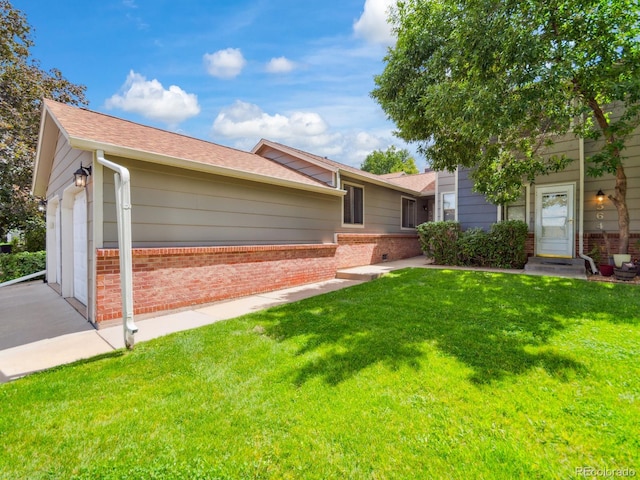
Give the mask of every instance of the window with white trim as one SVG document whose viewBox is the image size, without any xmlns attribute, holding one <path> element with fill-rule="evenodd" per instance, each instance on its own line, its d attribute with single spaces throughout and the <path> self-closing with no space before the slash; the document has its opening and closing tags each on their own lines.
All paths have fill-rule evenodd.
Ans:
<svg viewBox="0 0 640 480">
<path fill-rule="evenodd" d="M 343 224 L 346 225 L 364 226 L 364 187 L 357 185 L 344 183 L 342 188 L 346 191 L 346 195 L 343 198 Z"/>
<path fill-rule="evenodd" d="M 417 209 L 416 204 L 416 200 L 411 198 L 406 197 L 402 197 L 401 202 L 401 209 L 402 221 L 401 226 L 402 228 L 411 229 L 416 227 Z"/>
<path fill-rule="evenodd" d="M 442 221 L 456 221 L 456 196 L 454 192 L 448 193 L 442 193 Z"/>
<path fill-rule="evenodd" d="M 523 187 L 523 192 L 521 196 L 515 201 L 506 205 L 505 206 L 505 220 L 519 220 L 527 222 L 526 213 L 526 187 Z"/>
</svg>

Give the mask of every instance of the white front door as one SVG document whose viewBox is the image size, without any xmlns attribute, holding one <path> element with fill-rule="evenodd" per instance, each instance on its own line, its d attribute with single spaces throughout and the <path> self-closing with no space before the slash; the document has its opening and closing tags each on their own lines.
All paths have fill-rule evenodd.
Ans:
<svg viewBox="0 0 640 480">
<path fill-rule="evenodd" d="M 85 305 L 88 303 L 87 294 L 88 290 L 87 283 L 87 275 L 88 271 L 87 264 L 88 260 L 87 233 L 87 216 L 86 193 L 82 190 L 74 197 L 73 213 L 73 296 Z"/>
<path fill-rule="evenodd" d="M 574 218 L 574 184 L 536 187 L 536 227 L 535 232 L 536 256 L 573 258 L 574 254 L 575 233 Z"/>
</svg>

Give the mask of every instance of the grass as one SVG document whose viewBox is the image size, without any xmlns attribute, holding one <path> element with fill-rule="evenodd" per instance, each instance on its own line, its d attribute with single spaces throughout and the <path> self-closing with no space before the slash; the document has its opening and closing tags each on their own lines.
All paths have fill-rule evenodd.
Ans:
<svg viewBox="0 0 640 480">
<path fill-rule="evenodd" d="M 407 269 L 355 287 L 137 345 L 133 352 L 123 351 L 38 374 L 0 386 L 0 478 L 185 478 L 456 478 L 582 478 L 579 467 L 640 470 L 640 291 L 636 286 L 493 273 Z"/>
</svg>

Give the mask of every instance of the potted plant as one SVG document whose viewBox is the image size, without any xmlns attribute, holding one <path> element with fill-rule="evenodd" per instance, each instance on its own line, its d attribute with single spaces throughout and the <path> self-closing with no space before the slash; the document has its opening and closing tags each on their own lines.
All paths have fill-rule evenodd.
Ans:
<svg viewBox="0 0 640 480">
<path fill-rule="evenodd" d="M 606 241 L 604 246 L 604 250 L 606 250 L 606 260 L 602 260 L 602 254 L 603 246 L 598 245 L 594 245 L 589 254 L 596 264 L 601 275 L 606 277 L 613 275 L 614 271 L 614 267 L 610 264 L 609 259 L 609 249 L 608 240 L 605 236 Z"/>
<path fill-rule="evenodd" d="M 617 280 L 628 281 L 633 280 L 637 273 L 636 265 L 632 262 L 623 262 L 620 267 L 614 267 L 614 274 Z"/>
</svg>

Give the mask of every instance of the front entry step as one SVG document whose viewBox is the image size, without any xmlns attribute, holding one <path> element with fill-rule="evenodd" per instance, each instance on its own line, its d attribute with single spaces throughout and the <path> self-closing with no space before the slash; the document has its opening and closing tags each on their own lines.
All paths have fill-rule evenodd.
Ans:
<svg viewBox="0 0 640 480">
<path fill-rule="evenodd" d="M 586 273 L 585 260 L 578 258 L 558 258 L 536 257 L 529 257 L 525 268 L 525 272 L 531 274 L 557 276 L 575 278 L 586 279 Z"/>
<path fill-rule="evenodd" d="M 376 279 L 383 275 L 379 272 L 369 273 L 371 272 L 357 272 L 342 270 L 336 271 L 336 277 L 334 278 L 341 279 L 353 280 L 362 281 L 368 281 Z"/>
</svg>

